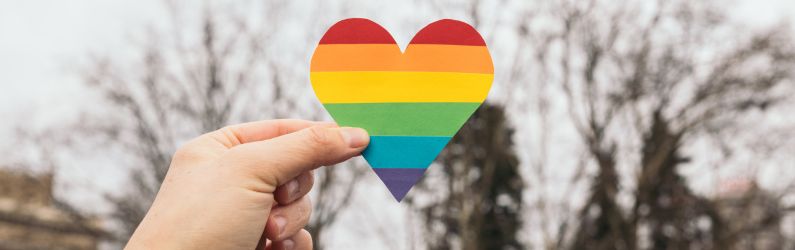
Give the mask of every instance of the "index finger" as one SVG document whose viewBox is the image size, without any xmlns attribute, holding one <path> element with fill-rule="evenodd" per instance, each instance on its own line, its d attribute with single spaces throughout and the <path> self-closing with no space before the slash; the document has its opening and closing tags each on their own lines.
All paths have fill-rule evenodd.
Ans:
<svg viewBox="0 0 795 250">
<path fill-rule="evenodd" d="M 208 134 L 210 136 L 223 144 L 228 148 L 247 143 L 265 140 L 294 132 L 306 128 L 317 125 L 336 126 L 334 122 L 320 122 L 295 119 L 278 119 L 276 120 L 267 120 L 231 125 L 220 129 Z"/>
</svg>

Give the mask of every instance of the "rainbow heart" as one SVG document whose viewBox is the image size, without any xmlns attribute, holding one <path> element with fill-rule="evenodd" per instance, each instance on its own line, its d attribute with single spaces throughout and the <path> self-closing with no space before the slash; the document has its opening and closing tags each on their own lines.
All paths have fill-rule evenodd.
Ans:
<svg viewBox="0 0 795 250">
<path fill-rule="evenodd" d="M 353 18 L 336 22 L 322 37 L 311 61 L 311 80 L 316 96 L 339 125 L 365 128 L 370 133 L 371 141 L 363 156 L 398 201 L 402 199 L 459 129 L 486 98 L 493 80 L 493 67 L 490 55 L 483 39 L 474 28 L 463 22 L 447 19 L 437 21 L 426 26 L 414 36 L 403 54 L 391 35 L 380 25 L 367 19 Z"/>
</svg>

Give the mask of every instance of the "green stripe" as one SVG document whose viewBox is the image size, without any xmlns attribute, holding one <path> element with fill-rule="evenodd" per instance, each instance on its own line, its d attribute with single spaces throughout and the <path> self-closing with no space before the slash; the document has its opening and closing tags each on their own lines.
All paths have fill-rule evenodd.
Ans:
<svg viewBox="0 0 795 250">
<path fill-rule="evenodd" d="M 373 136 L 393 135 L 404 136 L 453 136 L 463 124 L 478 107 L 481 103 L 470 103 L 346 103 L 324 104 L 326 109 L 340 126 L 360 127 L 365 129 Z"/>
</svg>

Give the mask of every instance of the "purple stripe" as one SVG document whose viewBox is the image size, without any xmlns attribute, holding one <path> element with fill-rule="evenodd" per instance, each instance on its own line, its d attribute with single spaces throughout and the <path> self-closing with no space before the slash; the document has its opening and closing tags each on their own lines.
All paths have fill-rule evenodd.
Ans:
<svg viewBox="0 0 795 250">
<path fill-rule="evenodd" d="M 373 168 L 373 169 L 395 198 L 399 201 L 401 201 L 409 191 L 414 184 L 416 184 L 423 175 L 426 169 L 424 168 Z"/>
</svg>

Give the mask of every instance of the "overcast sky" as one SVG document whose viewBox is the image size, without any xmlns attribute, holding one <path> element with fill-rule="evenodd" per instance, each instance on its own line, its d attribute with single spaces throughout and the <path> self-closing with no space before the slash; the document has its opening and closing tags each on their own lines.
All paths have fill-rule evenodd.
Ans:
<svg viewBox="0 0 795 250">
<path fill-rule="evenodd" d="M 50 0 L 28 0 L 24 1 L 0 0 L 0 85 L 3 89 L 0 93 L 0 117 L 13 117 L 34 115 L 35 119 L 47 119 L 54 114 L 65 114 L 53 110 L 74 111 L 73 103 L 81 93 L 74 71 L 73 65 L 92 51 L 104 52 L 123 48 L 125 41 L 133 31 L 162 18 L 157 0 L 124 1 L 120 0 L 74 0 L 70 1 Z M 783 16 L 795 16 L 795 1 L 787 0 L 740 0 L 735 8 L 737 19 L 745 21 L 750 24 L 768 24 Z M 5 122 L 0 125 L 0 138 L 7 138 L 8 128 L 12 123 Z M 33 120 L 35 124 L 43 121 Z"/>
<path fill-rule="evenodd" d="M 162 20 L 161 5 L 155 0 L 122 1 L 118 0 L 24 0 L 0 0 L 0 88 L 0 150 L 14 150 L 10 143 L 15 127 L 41 127 L 72 116 L 86 104 L 81 102 L 84 88 L 80 85 L 76 76 L 76 65 L 91 52 L 106 53 L 124 49 L 131 34 L 143 28 L 146 24 Z M 767 25 L 783 17 L 795 16 L 795 0 L 747 0 L 738 2 L 733 8 L 736 20 L 752 25 Z"/>
</svg>

